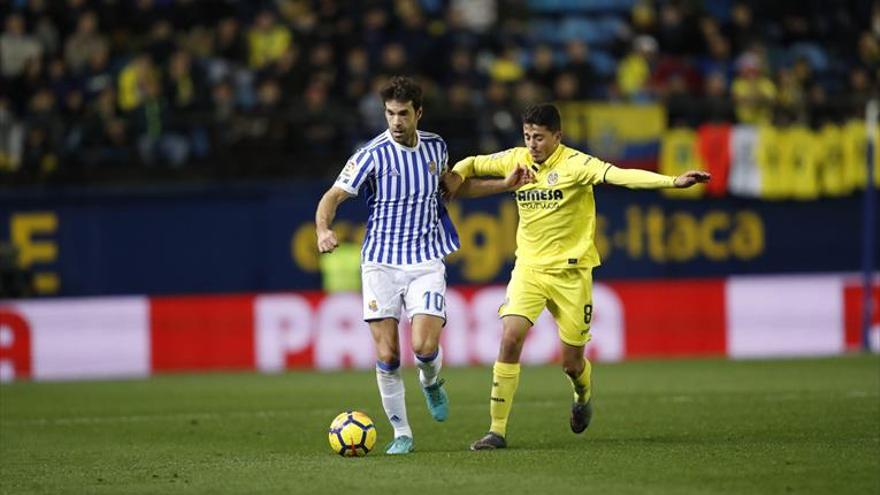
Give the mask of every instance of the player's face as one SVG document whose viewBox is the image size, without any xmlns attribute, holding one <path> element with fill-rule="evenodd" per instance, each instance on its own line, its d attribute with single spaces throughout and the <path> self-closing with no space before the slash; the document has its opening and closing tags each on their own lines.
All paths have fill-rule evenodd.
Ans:
<svg viewBox="0 0 880 495">
<path fill-rule="evenodd" d="M 416 145 L 416 134 L 417 124 L 422 114 L 421 108 L 416 112 L 411 101 L 406 102 L 402 102 L 394 100 L 385 101 L 385 115 L 387 123 L 393 139 L 399 143 L 411 147 Z"/>
<path fill-rule="evenodd" d="M 523 125 L 524 140 L 529 152 L 535 163 L 543 163 L 547 158 L 551 156 L 561 142 L 561 131 L 551 131 L 545 126 L 527 123 Z"/>
</svg>

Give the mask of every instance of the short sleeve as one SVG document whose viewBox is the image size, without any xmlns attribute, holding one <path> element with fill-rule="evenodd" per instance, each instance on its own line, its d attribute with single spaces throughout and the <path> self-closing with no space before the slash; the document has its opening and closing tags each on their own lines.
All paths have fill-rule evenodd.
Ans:
<svg viewBox="0 0 880 495">
<path fill-rule="evenodd" d="M 576 166 L 576 171 L 577 183 L 584 185 L 594 185 L 605 182 L 605 173 L 613 166 L 608 163 L 590 155 L 584 154 L 583 162 L 581 166 Z"/>
<path fill-rule="evenodd" d="M 367 150 L 359 150 L 349 159 L 333 185 L 353 195 L 357 195 L 359 190 L 368 177 L 374 172 L 375 166 L 375 161 L 372 154 Z"/>
</svg>

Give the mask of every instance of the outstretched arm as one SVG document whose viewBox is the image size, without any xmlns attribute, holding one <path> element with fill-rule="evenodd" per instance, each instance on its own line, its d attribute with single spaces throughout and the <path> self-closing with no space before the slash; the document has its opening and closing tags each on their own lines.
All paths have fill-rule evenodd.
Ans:
<svg viewBox="0 0 880 495">
<path fill-rule="evenodd" d="M 325 253 L 332 252 L 338 245 L 338 241 L 335 234 L 331 228 L 332 222 L 335 217 L 338 206 L 344 201 L 353 196 L 339 187 L 333 186 L 325 193 L 319 202 L 316 212 L 315 218 L 317 239 L 317 246 L 320 253 Z"/>
<path fill-rule="evenodd" d="M 633 189 L 685 188 L 689 187 L 695 184 L 708 182 L 711 177 L 709 173 L 701 171 L 689 171 L 677 177 L 673 177 L 659 174 L 645 170 L 637 169 L 622 169 L 609 164 L 603 175 L 603 182 L 615 185 L 627 187 Z"/>
<path fill-rule="evenodd" d="M 527 184 L 536 181 L 533 172 L 527 167 L 523 165 L 517 165 L 504 179 L 485 179 L 471 178 L 465 179 L 455 171 L 449 172 L 442 177 L 441 190 L 444 199 L 448 201 L 458 197 L 479 197 L 506 192 L 513 191 Z"/>
</svg>

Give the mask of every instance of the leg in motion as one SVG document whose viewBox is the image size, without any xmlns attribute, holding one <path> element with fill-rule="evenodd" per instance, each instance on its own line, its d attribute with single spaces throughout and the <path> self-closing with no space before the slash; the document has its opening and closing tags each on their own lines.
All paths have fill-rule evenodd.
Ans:
<svg viewBox="0 0 880 495">
<path fill-rule="evenodd" d="M 439 339 L 443 324 L 443 319 L 433 315 L 418 314 L 413 317 L 412 326 L 412 344 L 419 372 L 420 381 L 429 411 L 434 420 L 442 422 L 448 418 L 448 398 L 444 385 L 445 381 L 439 378 L 439 373 L 442 367 L 442 350 L 439 345 Z"/>
<path fill-rule="evenodd" d="M 573 398 L 570 420 L 570 425 L 573 432 L 580 433 L 586 430 L 592 420 L 592 413 L 591 394 L 592 390 L 591 377 L 591 363 L 584 356 L 584 346 L 574 346 L 563 342 L 563 369 L 572 384 Z"/>
<path fill-rule="evenodd" d="M 490 409 L 491 423 L 489 433 L 471 445 L 471 450 L 486 450 L 506 447 L 506 436 L 508 419 L 510 414 L 513 400 L 518 385 L 520 370 L 519 361 L 524 341 L 528 330 L 532 325 L 531 321 L 521 316 L 513 315 L 503 316 L 503 334 L 498 358 L 493 368 L 493 379 L 490 400 Z"/>
<path fill-rule="evenodd" d="M 397 323 L 392 317 L 369 322 L 373 337 L 377 355 L 376 375 L 382 402 L 385 412 L 394 429 L 394 440 L 386 447 L 386 453 L 393 454 L 403 454 L 413 451 L 412 431 L 407 418 L 404 383 L 400 371 L 399 345 Z"/>
</svg>

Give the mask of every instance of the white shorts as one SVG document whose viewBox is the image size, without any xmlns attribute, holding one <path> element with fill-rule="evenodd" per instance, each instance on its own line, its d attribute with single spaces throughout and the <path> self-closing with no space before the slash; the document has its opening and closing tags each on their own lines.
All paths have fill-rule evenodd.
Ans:
<svg viewBox="0 0 880 495">
<path fill-rule="evenodd" d="M 362 280 L 364 320 L 369 321 L 387 318 L 399 319 L 403 309 L 410 320 L 417 314 L 434 315 L 446 321 L 446 305 L 445 301 L 446 283 L 446 273 L 444 261 L 438 259 L 411 265 L 393 265 L 374 263 L 365 263 L 362 267 Z"/>
</svg>

